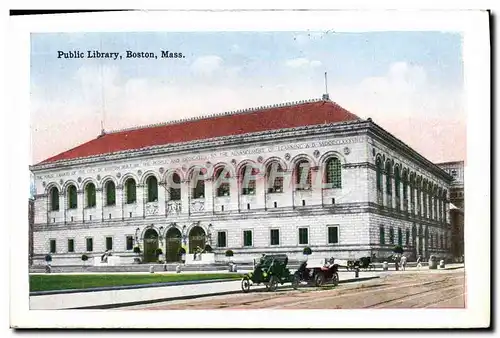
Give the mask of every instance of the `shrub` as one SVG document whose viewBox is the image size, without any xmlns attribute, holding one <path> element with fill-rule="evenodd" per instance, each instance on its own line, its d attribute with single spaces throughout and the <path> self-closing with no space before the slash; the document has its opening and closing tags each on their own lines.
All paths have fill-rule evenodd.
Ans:
<svg viewBox="0 0 500 338">
<path fill-rule="evenodd" d="M 234 254 L 232 250 L 228 250 L 225 252 L 225 256 L 228 257 L 232 257 Z"/>
<path fill-rule="evenodd" d="M 393 248 L 393 252 L 397 254 L 403 254 L 404 251 L 402 247 L 403 246 L 397 245 Z"/>
<path fill-rule="evenodd" d="M 305 247 L 303 250 L 303 254 L 306 255 L 311 255 L 312 253 L 312 249 L 309 247 Z"/>
<path fill-rule="evenodd" d="M 84 253 L 81 257 L 81 260 L 85 262 L 86 261 L 87 261 L 89 257 L 85 254 Z"/>
<path fill-rule="evenodd" d="M 206 245 L 205 246 L 204 251 L 208 253 L 211 253 L 213 251 L 212 247 L 208 244 Z"/>
<path fill-rule="evenodd" d="M 45 261 L 47 262 L 51 262 L 52 260 L 52 256 L 49 254 L 48 253 L 45 257 Z"/>
<path fill-rule="evenodd" d="M 141 252 L 141 251 L 140 247 L 136 246 L 135 248 L 134 246 L 133 252 L 137 254 L 140 254 Z"/>
</svg>

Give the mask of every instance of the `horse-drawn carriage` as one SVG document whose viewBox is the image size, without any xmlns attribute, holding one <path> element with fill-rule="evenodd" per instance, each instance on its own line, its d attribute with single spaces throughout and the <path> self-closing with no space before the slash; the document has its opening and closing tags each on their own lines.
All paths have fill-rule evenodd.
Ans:
<svg viewBox="0 0 500 338">
<path fill-rule="evenodd" d="M 256 284 L 265 284 L 267 291 L 275 291 L 278 285 L 290 282 L 295 290 L 298 285 L 298 281 L 295 275 L 291 274 L 287 267 L 288 259 L 287 255 L 264 255 L 255 266 L 254 271 L 244 275 L 244 276 L 241 282 L 241 287 L 244 293 L 249 292 L 251 285 Z"/>
</svg>

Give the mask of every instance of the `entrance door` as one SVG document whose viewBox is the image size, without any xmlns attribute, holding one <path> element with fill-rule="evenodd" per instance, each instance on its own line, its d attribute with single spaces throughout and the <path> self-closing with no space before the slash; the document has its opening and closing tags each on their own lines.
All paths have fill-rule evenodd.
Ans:
<svg viewBox="0 0 500 338">
<path fill-rule="evenodd" d="M 205 232 L 201 227 L 197 226 L 196 226 L 190 231 L 189 236 L 189 252 L 190 254 L 194 253 L 196 248 L 199 247 L 203 250 L 205 245 L 205 236 L 206 238 Z"/>
<path fill-rule="evenodd" d="M 167 231 L 166 236 L 166 243 L 165 258 L 167 262 L 176 262 L 180 260 L 179 251 L 181 247 L 181 232 L 177 228 L 173 227 Z"/>
<path fill-rule="evenodd" d="M 148 229 L 145 234 L 144 237 L 144 262 L 156 262 L 156 259 L 157 260 L 155 251 L 158 247 L 158 233 L 153 229 Z"/>
</svg>

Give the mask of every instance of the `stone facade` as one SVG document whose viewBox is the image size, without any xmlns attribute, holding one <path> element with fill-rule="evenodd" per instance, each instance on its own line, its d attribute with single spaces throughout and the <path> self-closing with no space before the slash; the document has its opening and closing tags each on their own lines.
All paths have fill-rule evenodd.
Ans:
<svg viewBox="0 0 500 338">
<path fill-rule="evenodd" d="M 450 210 L 451 236 L 452 240 L 451 247 L 451 254 L 455 260 L 462 261 L 464 253 L 464 214 L 465 210 L 464 181 L 464 161 L 456 161 L 452 162 L 438 163 L 437 165 L 440 167 L 453 177 L 450 189 L 450 203 L 454 206 Z"/>
<path fill-rule="evenodd" d="M 410 255 L 421 254 L 447 256 L 450 247 L 449 204 L 450 176 L 368 119 L 355 121 L 270 131 L 190 142 L 173 146 L 160 146 L 105 155 L 35 165 L 30 168 L 35 176 L 35 203 L 34 246 L 35 260 L 41 265 L 44 255 L 53 251 L 53 265 L 81 264 L 80 255 L 98 256 L 108 249 L 122 257 L 124 262 L 132 262 L 135 256 L 131 247 L 140 246 L 145 253 L 152 243 L 167 253 L 172 233 L 190 253 L 195 245 L 204 242 L 211 245 L 218 261 L 223 261 L 225 250 L 232 249 L 235 254 L 234 261 L 246 261 L 259 257 L 262 253 L 281 252 L 301 259 L 303 247 L 310 246 L 314 254 L 322 257 L 355 258 L 374 254 L 379 257 L 389 256 L 399 240 Z M 250 190 L 243 191 L 244 168 L 247 164 L 257 169 L 250 175 L 255 181 Z M 275 184 L 268 174 L 268 167 L 279 162 L 282 184 Z M 225 168 L 228 189 L 221 192 L 217 175 L 220 168 Z M 309 163 L 311 180 L 299 178 L 303 162 Z M 171 190 L 173 172 L 180 177 L 180 192 Z M 198 191 L 193 176 L 200 173 L 205 186 Z M 135 183 L 135 199 L 129 197 L 130 179 Z M 333 172 L 327 165 L 334 157 L 336 166 Z M 88 195 L 94 193 L 89 184 L 95 187 L 95 204 Z M 107 191 L 114 186 L 115 194 L 110 196 Z M 69 247 L 68 240 L 72 240 L 72 253 Z"/>
</svg>

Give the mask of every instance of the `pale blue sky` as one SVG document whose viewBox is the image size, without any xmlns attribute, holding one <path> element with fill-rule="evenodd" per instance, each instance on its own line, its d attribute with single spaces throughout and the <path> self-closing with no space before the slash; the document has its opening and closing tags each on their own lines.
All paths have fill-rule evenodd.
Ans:
<svg viewBox="0 0 500 338">
<path fill-rule="evenodd" d="M 284 59 L 303 58 L 320 61 L 322 65 L 316 75 L 322 78 L 324 70 L 329 73 L 329 82 L 333 85 L 337 83 L 347 84 L 357 82 L 367 77 L 382 76 L 392 63 L 404 61 L 424 67 L 431 82 L 460 87 L 463 81 L 461 51 L 461 36 L 457 34 L 433 32 L 385 32 L 363 33 L 301 32 L 231 32 L 183 33 L 140 32 L 136 33 L 95 33 L 33 34 L 32 39 L 32 80 L 43 84 L 56 92 L 60 89 L 60 84 L 71 80 L 67 75 L 84 65 L 94 65 L 98 63 L 119 67 L 123 77 L 172 78 L 179 81 L 188 79 L 186 75 L 192 62 L 198 57 L 206 55 L 219 55 L 228 66 L 242 67 L 242 81 L 246 76 L 259 77 L 269 77 L 273 74 L 281 75 L 289 71 L 283 64 Z M 161 49 L 183 52 L 187 58 L 168 62 L 160 59 L 146 62 L 139 59 L 124 59 L 119 62 L 111 60 L 79 59 L 62 61 L 54 57 L 57 50 L 77 50 L 84 51 L 94 49 L 109 51 L 123 51 L 128 50 L 157 52 Z"/>
<path fill-rule="evenodd" d="M 308 32 L 225 32 L 189 33 L 142 32 L 138 33 L 44 33 L 32 34 L 31 84 L 32 102 L 33 161 L 37 162 L 93 138 L 98 134 L 102 117 L 107 130 L 256 106 L 320 97 L 324 90 L 324 71 L 328 72 L 328 86 L 331 99 L 364 118 L 371 117 L 377 121 L 400 126 L 398 119 L 450 119 L 459 124 L 460 131 L 465 137 L 465 115 L 462 102 L 463 76 L 461 49 L 462 39 L 459 34 L 432 32 L 380 32 L 358 33 Z M 421 143 L 422 132 L 411 136 L 414 127 L 408 126 L 409 131 L 389 130 L 432 160 L 452 160 L 465 154 L 450 154 L 445 151 L 448 143 L 456 145 L 458 136 L 449 139 L 448 131 L 440 131 L 443 137 L 439 152 Z M 58 50 L 75 51 L 97 50 L 122 53 L 123 60 L 69 59 L 57 59 Z M 161 53 L 162 49 L 185 54 L 184 59 L 125 59 L 125 50 Z M 75 128 L 83 125 L 85 131 L 74 132 Z M 425 139 L 441 137 L 431 134 Z M 56 137 L 64 134 L 63 142 Z"/>
</svg>

